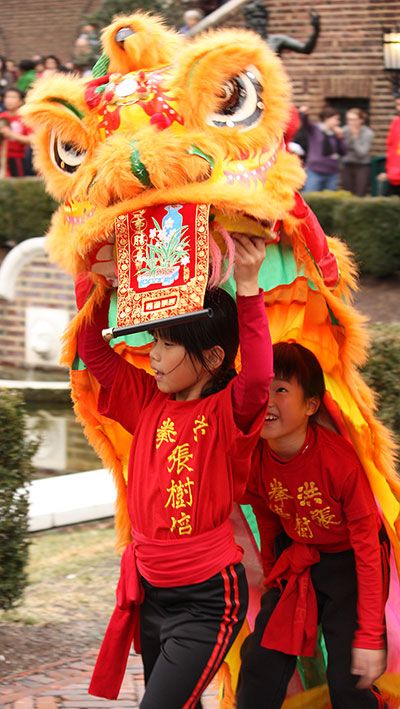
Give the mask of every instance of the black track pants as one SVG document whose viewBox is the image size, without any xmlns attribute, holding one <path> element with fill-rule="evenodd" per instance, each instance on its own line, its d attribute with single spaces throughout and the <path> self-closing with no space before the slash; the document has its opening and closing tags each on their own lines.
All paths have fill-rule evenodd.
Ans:
<svg viewBox="0 0 400 709">
<path fill-rule="evenodd" d="M 145 709 L 188 709 L 201 706 L 199 699 L 218 669 L 242 626 L 248 606 L 248 589 L 244 568 L 240 563 L 228 567 L 205 582 L 181 587 L 167 588 L 154 587 L 143 579 L 145 598 L 140 610 L 141 640 L 146 689 L 140 707 Z"/>
<path fill-rule="evenodd" d="M 383 709 L 386 705 L 376 689 L 359 690 L 355 686 L 358 678 L 350 673 L 352 641 L 356 627 L 357 583 L 354 556 L 352 550 L 333 554 L 321 554 L 321 560 L 311 568 L 311 577 L 317 598 L 319 615 L 328 654 L 327 680 L 333 709 Z M 280 709 L 284 701 L 288 684 L 296 666 L 297 657 L 261 647 L 261 641 L 265 627 L 280 597 L 279 589 L 272 589 L 264 595 L 261 609 L 257 617 L 254 631 L 245 641 L 242 647 L 242 665 L 239 681 L 237 703 L 237 709 Z M 283 628 L 281 633 L 290 632 L 290 628 Z"/>
</svg>

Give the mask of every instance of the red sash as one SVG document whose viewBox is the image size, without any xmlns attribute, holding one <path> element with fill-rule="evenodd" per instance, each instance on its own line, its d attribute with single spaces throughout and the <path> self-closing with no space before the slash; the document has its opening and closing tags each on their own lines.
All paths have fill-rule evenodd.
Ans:
<svg viewBox="0 0 400 709">
<path fill-rule="evenodd" d="M 117 699 L 124 675 L 132 640 L 136 651 L 140 653 L 139 620 L 139 609 L 144 597 L 144 591 L 140 581 L 140 573 L 150 584 L 161 587 L 177 587 L 202 582 L 210 578 L 228 565 L 237 563 L 242 559 L 243 551 L 234 540 L 230 521 L 226 520 L 222 525 L 202 534 L 182 539 L 166 540 L 150 539 L 132 529 L 132 543 L 126 548 L 121 559 L 121 571 L 116 593 L 116 605 L 108 625 L 98 656 L 88 691 L 93 695 L 111 699 Z"/>
<path fill-rule="evenodd" d="M 312 583 L 310 573 L 310 566 L 320 561 L 320 555 L 316 547 L 295 542 L 280 555 L 271 572 L 265 581 L 265 585 L 274 585 L 282 588 L 282 579 L 287 581 L 281 596 L 266 626 L 261 642 L 263 647 L 292 655 L 313 656 L 317 639 L 318 620 L 316 595 Z"/>
</svg>

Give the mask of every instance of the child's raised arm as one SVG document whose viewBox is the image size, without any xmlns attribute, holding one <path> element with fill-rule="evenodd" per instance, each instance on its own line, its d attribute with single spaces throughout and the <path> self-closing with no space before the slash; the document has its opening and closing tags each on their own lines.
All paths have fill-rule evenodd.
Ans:
<svg viewBox="0 0 400 709">
<path fill-rule="evenodd" d="M 78 353 L 89 371 L 97 380 L 101 386 L 98 402 L 98 409 L 100 413 L 119 422 L 128 432 L 134 432 L 138 418 L 142 410 L 151 400 L 157 389 L 154 378 L 144 371 L 127 362 L 124 358 L 119 355 L 103 340 L 102 330 L 108 326 L 108 313 L 111 293 L 107 293 L 101 304 L 95 307 L 91 319 L 83 323 L 78 333 Z M 79 309 L 85 301 L 89 291 L 86 285 L 93 287 L 90 277 L 85 285 L 83 276 L 75 285 L 77 304 Z"/>
<path fill-rule="evenodd" d="M 271 339 L 264 304 L 263 292 L 259 290 L 258 279 L 259 271 L 265 257 L 265 243 L 263 239 L 239 234 L 232 234 L 235 241 L 235 278 L 237 289 L 237 298 L 241 360 L 241 370 L 233 385 L 233 399 L 234 415 L 237 426 L 246 433 L 267 404 L 270 383 L 273 377 L 273 363 Z"/>
</svg>

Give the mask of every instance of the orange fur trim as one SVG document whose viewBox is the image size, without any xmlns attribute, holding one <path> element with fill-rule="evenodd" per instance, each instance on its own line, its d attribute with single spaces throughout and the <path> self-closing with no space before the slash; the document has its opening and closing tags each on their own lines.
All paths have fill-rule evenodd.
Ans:
<svg viewBox="0 0 400 709">
<path fill-rule="evenodd" d="M 102 40 L 103 50 L 110 59 L 109 72 L 116 72 L 124 74 L 132 71 L 154 69 L 172 62 L 184 41 L 183 37 L 164 25 L 162 18 L 138 12 L 133 15 L 116 17 L 112 24 L 105 28 L 102 33 Z M 121 28 L 129 28 L 133 30 L 133 34 L 120 43 L 115 40 L 115 36 Z"/>
</svg>

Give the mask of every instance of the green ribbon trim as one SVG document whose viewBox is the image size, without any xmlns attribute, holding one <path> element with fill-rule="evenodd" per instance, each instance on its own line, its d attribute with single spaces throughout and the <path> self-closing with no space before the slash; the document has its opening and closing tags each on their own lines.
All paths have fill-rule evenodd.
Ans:
<svg viewBox="0 0 400 709">
<path fill-rule="evenodd" d="M 214 168 L 215 164 L 215 162 L 213 158 L 209 155 L 205 154 L 202 150 L 195 146 L 191 146 L 188 150 L 188 153 L 192 155 L 196 155 L 204 159 L 208 162 L 212 169 Z"/>
<path fill-rule="evenodd" d="M 151 187 L 152 185 L 148 172 L 144 164 L 141 162 L 139 152 L 136 147 L 136 141 L 131 141 L 131 147 L 132 149 L 130 158 L 131 170 L 133 174 L 137 177 L 143 186 L 147 187 Z"/>
<path fill-rule="evenodd" d="M 77 108 L 72 104 L 65 100 L 57 97 L 52 97 L 54 98 L 49 98 L 48 101 L 54 103 L 58 103 L 64 106 L 68 109 L 81 120 L 84 118 L 84 113 L 83 113 Z"/>
<path fill-rule="evenodd" d="M 104 53 L 102 53 L 97 61 L 93 67 L 92 74 L 93 78 L 99 78 L 106 75 L 108 72 L 110 61 L 109 57 Z"/>
</svg>

